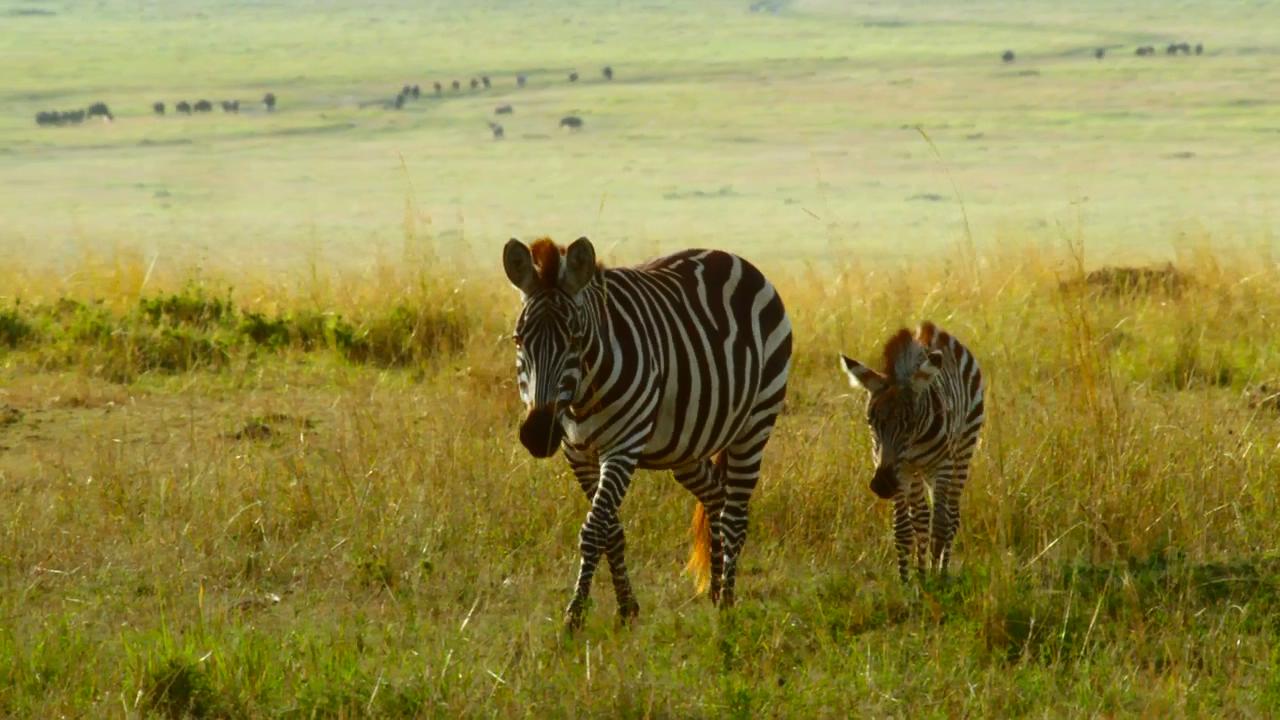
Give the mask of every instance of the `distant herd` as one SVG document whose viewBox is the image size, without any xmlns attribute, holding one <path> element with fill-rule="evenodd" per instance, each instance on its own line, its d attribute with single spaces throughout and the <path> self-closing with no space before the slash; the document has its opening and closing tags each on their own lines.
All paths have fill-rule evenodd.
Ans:
<svg viewBox="0 0 1280 720">
<path fill-rule="evenodd" d="M 1199 56 L 1204 54 L 1204 47 L 1202 43 L 1197 43 L 1193 46 L 1187 42 L 1169 43 L 1165 49 L 1165 54 L 1171 56 L 1180 54 L 1189 56 L 1193 54 Z M 1155 46 L 1146 45 L 1135 48 L 1134 55 L 1139 57 L 1152 56 L 1157 54 Z M 1017 59 L 1014 50 L 1008 49 L 1002 53 L 1001 58 L 1004 63 L 1012 63 Z M 1105 59 L 1108 49 L 1104 47 L 1098 47 L 1093 52 L 1093 57 L 1099 60 Z"/>
<path fill-rule="evenodd" d="M 398 110 L 403 109 L 405 105 L 421 97 L 422 91 L 420 84 L 404 84 L 393 100 L 383 103 L 385 107 Z M 470 78 L 469 86 L 472 91 L 492 89 L 494 82 L 488 74 Z M 561 118 L 559 128 L 565 128 L 572 132 L 581 130 L 584 125 L 583 120 L 574 114 Z M 488 126 L 495 140 L 505 139 L 505 128 L 495 121 L 488 121 Z M 514 115 L 514 107 L 510 103 L 495 106 L 494 115 Z M 604 81 L 612 81 L 614 77 L 614 69 L 610 66 L 604 66 L 601 70 L 601 76 Z M 433 94 L 438 97 L 445 95 L 445 86 L 439 81 L 434 81 L 432 87 Z M 528 84 L 528 76 L 519 73 L 515 78 L 516 88 L 525 88 Z M 463 84 L 458 80 L 451 80 L 450 87 L 453 93 L 460 92 Z M 576 70 L 566 75 L 569 83 L 579 82 L 580 76 Z"/>
<path fill-rule="evenodd" d="M 87 108 L 67 111 L 44 111 L 36 113 L 36 123 L 40 126 L 54 126 L 75 125 L 96 117 L 110 122 L 114 117 L 105 103 L 98 101 Z M 391 102 L 379 103 L 388 108 L 401 109 L 408 103 L 419 99 L 424 92 L 419 84 L 404 84 Z M 175 113 L 186 115 L 212 112 L 215 106 L 210 100 L 201 99 L 193 103 L 183 100 L 172 105 Z M 1165 49 L 1165 55 L 1202 55 L 1204 51 L 1203 43 L 1168 43 Z M 468 84 L 472 91 L 492 89 L 494 82 L 489 75 L 470 77 Z M 562 117 L 558 126 L 573 131 L 580 131 L 584 125 L 583 119 L 575 115 Z M 218 105 L 224 113 L 239 113 L 241 105 L 238 99 L 219 101 Z M 268 91 L 260 100 L 267 113 L 276 109 L 276 95 Z M 489 120 L 488 125 L 495 140 L 505 138 L 505 131 L 501 124 Z M 1157 55 L 1155 46 L 1145 45 L 1135 48 L 1134 55 L 1141 57 Z M 152 104 L 153 115 L 164 116 L 169 108 L 162 100 Z M 514 107 L 510 104 L 502 104 L 494 109 L 494 115 L 513 115 Z M 437 98 L 445 95 L 445 86 L 440 80 L 432 83 L 432 92 Z M 603 81 L 614 80 L 614 70 L 610 65 L 600 69 Z M 1011 48 L 1000 54 L 1004 63 L 1016 62 L 1016 54 Z M 525 88 L 530 80 L 523 73 L 515 76 L 516 88 Z M 447 85 L 453 93 L 461 92 L 464 83 L 455 79 Z M 1095 59 L 1103 60 L 1109 48 L 1098 47 L 1092 52 Z M 581 78 L 576 70 L 567 75 L 568 82 L 575 83 Z"/>
<path fill-rule="evenodd" d="M 212 102 L 203 99 L 190 104 L 185 99 L 174 104 L 174 111 L 181 114 L 204 113 L 212 112 L 214 107 Z M 240 109 L 240 100 L 219 100 L 219 105 L 224 113 L 238 113 Z M 276 100 L 274 93 L 268 92 L 263 97 L 261 102 L 266 111 L 271 112 L 275 110 Z M 165 115 L 167 110 L 166 104 L 160 100 L 152 104 L 153 114 L 160 116 Z"/>
<path fill-rule="evenodd" d="M 36 113 L 36 125 L 45 126 L 55 126 L 79 124 L 88 118 L 100 117 L 108 121 L 113 120 L 114 117 L 105 103 L 97 102 L 87 108 L 68 111 L 48 111 Z"/>
<path fill-rule="evenodd" d="M 225 113 L 240 113 L 241 101 L 237 99 L 214 101 L 202 99 L 191 102 L 184 99 L 170 105 L 163 101 L 156 101 L 150 106 L 154 116 L 164 116 L 171 111 L 180 115 L 211 113 L 218 106 Z M 39 112 L 35 118 L 38 126 L 58 126 L 79 124 L 88 119 L 100 117 L 106 122 L 115 119 L 105 102 L 97 102 L 85 109 Z M 408 103 L 420 99 L 424 93 L 422 86 L 416 83 L 403 85 L 392 101 L 377 101 L 360 105 L 380 105 L 386 108 L 400 110 Z M 575 133 L 584 127 L 584 120 L 575 114 L 560 118 L 559 127 Z M 487 74 L 468 79 L 472 91 L 494 88 L 495 81 Z M 266 92 L 260 101 L 267 113 L 276 110 L 277 98 L 273 92 Z M 505 130 L 501 124 L 489 120 L 488 125 L 495 140 L 505 138 Z M 495 107 L 494 115 L 514 115 L 514 106 L 508 103 Z M 615 72 L 611 65 L 601 68 L 601 76 L 605 82 L 614 80 Z M 436 97 L 445 95 L 445 85 L 440 81 L 435 81 L 430 88 Z M 516 88 L 525 88 L 529 83 L 528 75 L 518 74 L 514 78 Z M 464 83 L 453 79 L 448 85 L 454 93 L 461 92 Z M 577 83 L 581 77 L 576 70 L 566 76 L 570 83 Z"/>
</svg>

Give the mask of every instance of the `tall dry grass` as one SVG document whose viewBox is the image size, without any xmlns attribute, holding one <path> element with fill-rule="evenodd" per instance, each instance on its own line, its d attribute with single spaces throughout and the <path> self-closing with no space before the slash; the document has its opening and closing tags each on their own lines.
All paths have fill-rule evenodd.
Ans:
<svg viewBox="0 0 1280 720">
<path fill-rule="evenodd" d="M 562 460 L 534 463 L 513 440 L 518 409 L 507 333 L 518 299 L 493 270 L 465 275 L 419 261 L 386 263 L 369 279 L 323 274 L 282 280 L 165 274 L 135 259 L 97 262 L 60 279 L 10 270 L 8 315 L 33 329 L 5 349 L 0 479 L 6 510 L 0 530 L 0 706 L 6 714 L 318 715 L 617 714 L 633 716 L 887 714 L 923 704 L 939 714 L 1246 713 L 1271 707 L 1280 684 L 1274 645 L 1280 417 L 1241 400 L 1247 386 L 1280 373 L 1278 269 L 1272 258 L 1201 256 L 1177 264 L 1190 280 L 1180 293 L 1107 294 L 1079 282 L 1088 265 L 1077 245 L 958 252 L 902 267 L 844 262 L 772 270 L 795 325 L 796 353 L 786 412 L 770 444 L 746 550 L 741 606 L 726 618 L 693 597 L 680 573 L 690 499 L 661 474 L 637 478 L 622 510 L 643 618 L 631 632 L 614 631 L 611 591 L 603 578 L 584 634 L 564 639 L 558 623 L 575 567 L 576 532 L 586 507 Z M 893 329 L 931 318 L 976 352 L 989 381 L 988 420 L 962 511 L 955 579 L 914 589 L 896 583 L 886 507 L 866 490 L 871 465 L 861 400 L 838 372 L 836 352 L 872 358 Z M 179 331 L 222 343 L 223 361 L 150 366 L 125 353 L 121 373 L 102 369 L 115 337 Z M 295 342 L 299 317 L 342 317 L 357 336 L 382 328 L 386 348 L 419 348 L 393 362 L 370 362 L 334 341 Z M 225 302 L 233 322 L 187 322 L 164 310 L 196 298 Z M 252 313 L 286 326 L 280 346 L 258 344 L 242 327 Z M 56 308 L 94 309 L 103 330 L 85 340 Z M 414 335 L 441 312 L 463 324 L 458 335 Z"/>
</svg>

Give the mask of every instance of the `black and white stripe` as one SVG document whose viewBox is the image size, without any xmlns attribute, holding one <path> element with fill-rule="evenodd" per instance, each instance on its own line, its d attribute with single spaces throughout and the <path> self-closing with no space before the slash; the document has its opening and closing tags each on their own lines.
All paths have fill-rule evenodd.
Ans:
<svg viewBox="0 0 1280 720">
<path fill-rule="evenodd" d="M 535 457 L 548 457 L 561 445 L 591 506 L 580 532 L 581 563 L 576 590 L 566 615 L 570 627 L 579 626 L 594 572 L 603 553 L 608 558 L 623 621 L 639 613 L 625 568 L 625 537 L 617 514 L 635 469 L 668 469 L 700 501 L 694 520 L 704 520 L 705 536 L 694 540 L 708 548 L 711 598 L 725 606 L 733 603 L 735 570 L 747 531 L 748 502 L 759 477 L 762 455 L 785 396 L 792 344 L 790 323 L 777 291 L 754 266 L 737 256 L 714 250 L 687 250 L 632 268 L 599 269 L 591 243 L 583 237 L 564 250 L 543 239 L 530 248 L 513 239 L 503 251 L 508 278 L 525 296 L 515 333 L 520 394 L 529 412 L 520 428 L 520 440 Z"/>
<path fill-rule="evenodd" d="M 867 420 L 873 431 L 873 453 L 877 465 L 870 487 L 878 496 L 894 501 L 894 532 L 900 576 L 906 581 L 911 551 L 922 574 L 926 568 L 925 548 L 935 569 L 944 574 L 950 558 L 951 546 L 960 524 L 959 498 L 967 480 L 970 464 L 984 419 L 984 380 L 974 355 L 955 338 L 926 321 L 915 336 L 903 328 L 884 347 L 884 372 L 876 371 L 842 355 L 842 366 L 854 386 L 868 389 Z"/>
</svg>

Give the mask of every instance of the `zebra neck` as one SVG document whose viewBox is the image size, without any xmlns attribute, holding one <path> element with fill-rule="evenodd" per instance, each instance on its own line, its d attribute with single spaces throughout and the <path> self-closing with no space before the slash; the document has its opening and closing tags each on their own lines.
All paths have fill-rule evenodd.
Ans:
<svg viewBox="0 0 1280 720">
<path fill-rule="evenodd" d="M 580 359 L 582 376 L 571 409 L 574 415 L 581 417 L 590 413 L 599 400 L 603 386 L 612 371 L 615 361 L 613 355 L 607 293 L 602 282 L 595 282 L 584 290 L 580 308 L 582 325 Z"/>
</svg>

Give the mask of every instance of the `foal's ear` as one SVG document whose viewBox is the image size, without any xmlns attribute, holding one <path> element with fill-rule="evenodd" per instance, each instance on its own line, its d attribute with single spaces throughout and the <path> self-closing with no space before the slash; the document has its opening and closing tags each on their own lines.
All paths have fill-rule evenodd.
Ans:
<svg viewBox="0 0 1280 720">
<path fill-rule="evenodd" d="M 595 250 L 589 239 L 585 237 L 581 237 L 569 246 L 565 255 L 565 266 L 560 282 L 560 289 L 571 296 L 575 296 L 590 283 L 597 271 Z"/>
<path fill-rule="evenodd" d="M 942 371 L 943 355 L 941 350 L 930 351 L 920 366 L 912 375 L 909 381 L 911 389 L 916 392 L 924 392 L 937 378 Z"/>
<path fill-rule="evenodd" d="M 531 253 L 528 247 L 518 240 L 513 238 L 508 241 L 504 247 L 503 254 L 503 266 L 509 281 L 526 297 L 534 293 L 539 288 L 536 272 L 533 265 Z"/>
<path fill-rule="evenodd" d="M 877 393 L 887 387 L 889 380 L 882 374 L 848 357 L 841 354 L 841 366 L 849 379 L 851 386 L 862 388 L 873 394 Z"/>
</svg>

